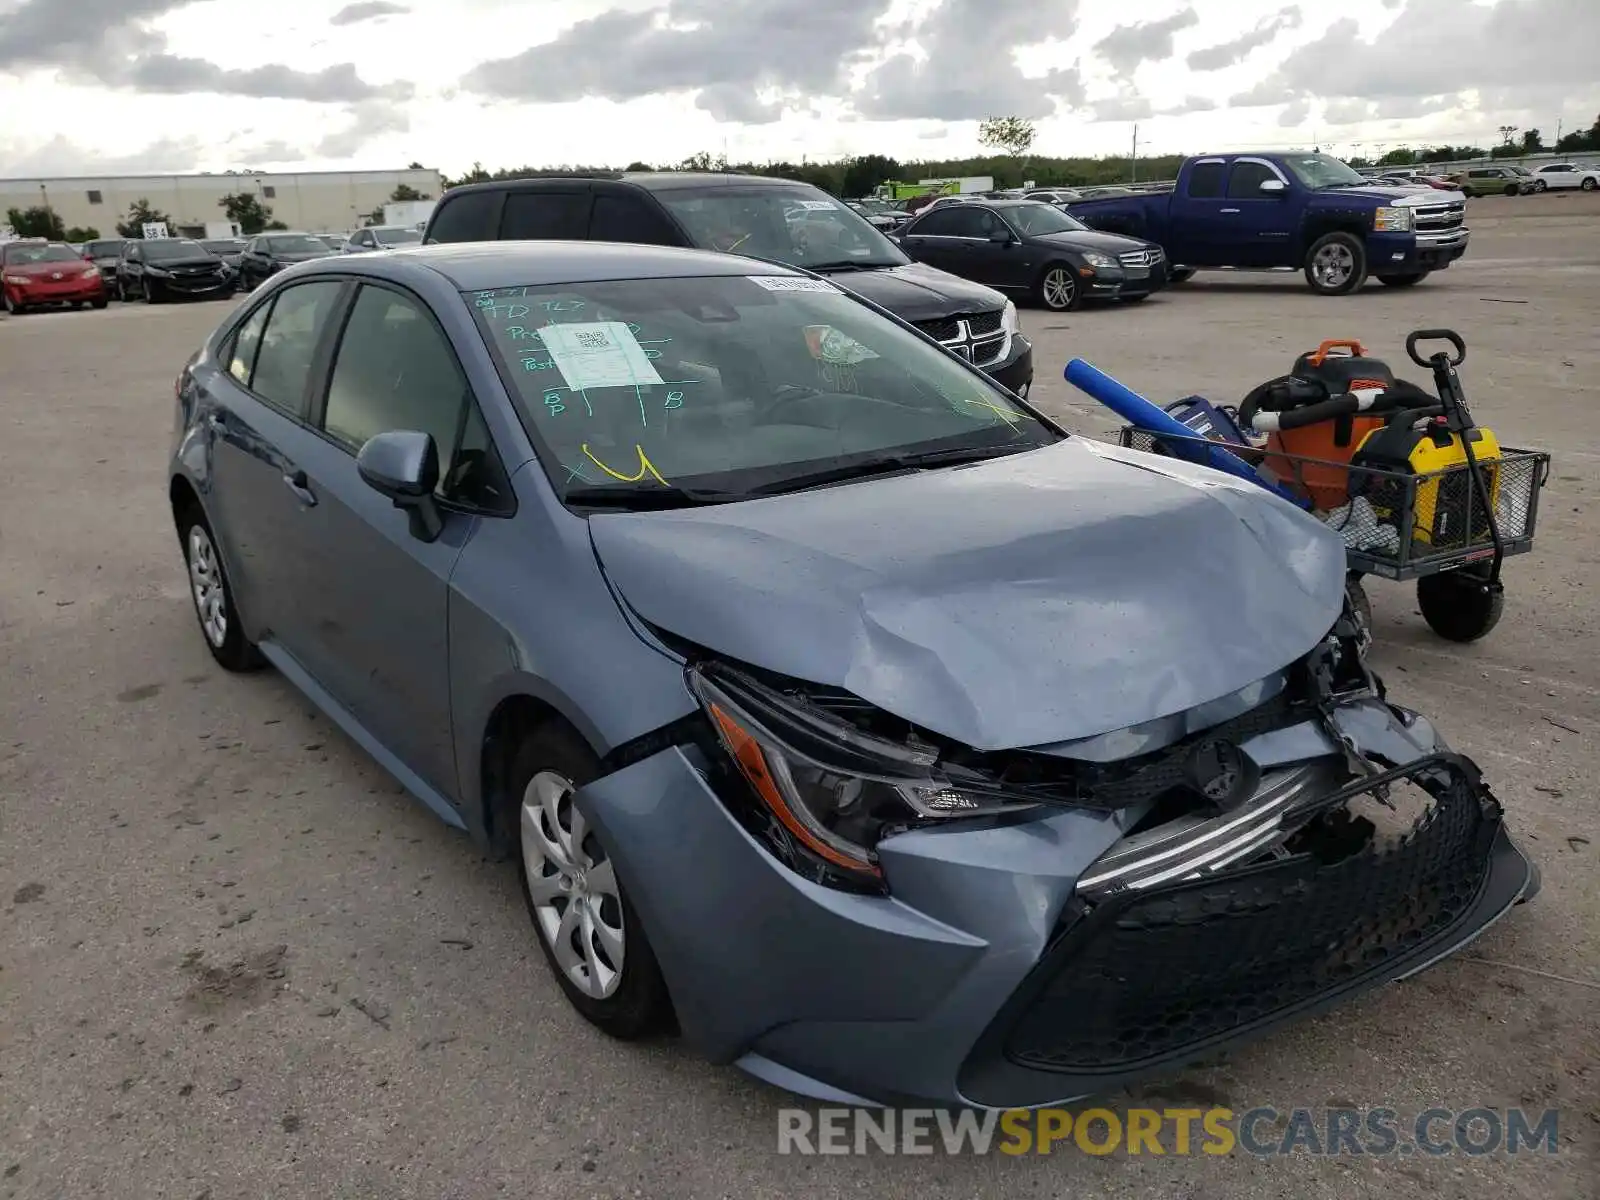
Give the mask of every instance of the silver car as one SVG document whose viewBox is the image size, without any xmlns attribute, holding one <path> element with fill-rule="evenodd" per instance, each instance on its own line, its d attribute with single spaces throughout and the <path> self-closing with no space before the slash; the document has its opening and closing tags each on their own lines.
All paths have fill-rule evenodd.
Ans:
<svg viewBox="0 0 1600 1200">
<path fill-rule="evenodd" d="M 1427 719 L 1386 699 L 1347 599 L 1341 537 L 1286 502 L 1229 475 L 1072 436 L 951 352 L 830 280 L 749 258 L 633 244 L 526 242 L 452 245 L 298 264 L 273 277 L 212 335 L 181 371 L 168 489 L 201 637 L 224 669 L 274 665 L 446 823 L 517 864 L 535 938 L 567 998 L 595 1026 L 624 1039 L 675 1028 L 700 1052 L 787 1088 L 830 1099 L 1023 1107 L 1108 1091 L 1427 966 L 1465 945 L 1537 884 L 1476 766 L 1448 749 Z"/>
</svg>

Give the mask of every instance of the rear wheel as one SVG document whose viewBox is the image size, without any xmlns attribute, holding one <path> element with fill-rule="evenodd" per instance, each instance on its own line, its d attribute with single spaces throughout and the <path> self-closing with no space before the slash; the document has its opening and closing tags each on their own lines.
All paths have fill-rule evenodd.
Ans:
<svg viewBox="0 0 1600 1200">
<path fill-rule="evenodd" d="M 1466 643 L 1478 640 L 1494 629 L 1503 614 L 1504 600 L 1503 587 L 1497 582 L 1491 583 L 1484 572 L 1470 567 L 1421 577 L 1417 582 L 1417 596 L 1419 607 L 1428 625 L 1440 636 L 1455 642 Z"/>
<path fill-rule="evenodd" d="M 1065 263 L 1052 263 L 1042 272 L 1035 289 L 1037 298 L 1042 306 L 1050 311 L 1063 312 L 1075 309 L 1080 301 L 1080 290 L 1072 268 Z"/>
<path fill-rule="evenodd" d="M 191 595 L 200 627 L 208 648 L 216 662 L 227 670 L 237 672 L 252 670 L 262 665 L 263 660 L 255 645 L 246 639 L 234 602 L 230 584 L 210 527 L 203 513 L 192 504 L 180 512 L 178 524 L 186 561 Z"/>
<path fill-rule="evenodd" d="M 1367 259 L 1364 245 L 1360 239 L 1351 233 L 1336 231 L 1327 234 L 1316 240 L 1307 252 L 1304 272 L 1306 280 L 1313 290 L 1323 295 L 1345 295 L 1358 290 L 1365 281 L 1367 272 Z"/>
<path fill-rule="evenodd" d="M 548 722 L 526 735 L 514 750 L 506 783 L 520 845 L 519 866 L 524 896 L 541 948 L 562 990 L 579 1013 L 609 1035 L 634 1041 L 671 1027 L 672 1009 L 666 987 L 647 937 L 627 897 L 613 861 L 573 801 L 575 791 L 601 774 L 600 763 L 582 739 L 562 723 Z"/>
<path fill-rule="evenodd" d="M 1403 288 L 1413 286 L 1426 278 L 1430 272 L 1420 272 L 1404 274 L 1381 274 L 1377 276 L 1380 283 L 1388 287 Z"/>
</svg>

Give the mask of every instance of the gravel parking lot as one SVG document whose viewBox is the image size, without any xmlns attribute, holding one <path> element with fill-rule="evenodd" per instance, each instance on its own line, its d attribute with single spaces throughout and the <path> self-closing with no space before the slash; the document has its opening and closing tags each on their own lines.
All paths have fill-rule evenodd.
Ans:
<svg viewBox="0 0 1600 1200">
<path fill-rule="evenodd" d="M 1534 554 L 1509 562 L 1507 616 L 1485 643 L 1455 648 L 1427 631 L 1409 588 L 1372 581 L 1380 666 L 1396 698 L 1427 713 L 1484 768 L 1544 878 L 1544 893 L 1441 967 L 1112 1105 L 1355 1106 L 1561 1109 L 1559 1154 L 1511 1158 L 1091 1157 L 1064 1146 L 1048 1157 L 779 1157 L 776 1110 L 796 1101 L 668 1044 L 642 1048 L 609 1042 L 567 1008 L 536 947 L 512 875 L 443 827 L 273 673 L 231 678 L 213 666 L 195 626 L 164 492 L 173 381 L 187 354 L 228 308 L 221 303 L 23 316 L 0 322 L 0 1197 L 200 1197 L 761 1196 L 1396 1197 L 1596 1197 L 1600 1168 L 1600 845 L 1593 790 L 1600 745 L 1600 541 L 1588 519 L 1600 490 L 1600 196 L 1474 200 L 1470 256 L 1415 289 L 1320 300 L 1295 276 L 1203 276 L 1137 307 L 1023 315 L 1038 355 L 1034 399 L 1084 433 L 1106 436 L 1115 422 L 1059 378 L 1065 359 L 1080 354 L 1156 399 L 1197 392 L 1232 401 L 1325 337 L 1356 337 L 1396 364 L 1409 328 L 1447 325 L 1468 340 L 1463 378 L 1477 418 L 1510 443 L 1555 454 Z"/>
</svg>

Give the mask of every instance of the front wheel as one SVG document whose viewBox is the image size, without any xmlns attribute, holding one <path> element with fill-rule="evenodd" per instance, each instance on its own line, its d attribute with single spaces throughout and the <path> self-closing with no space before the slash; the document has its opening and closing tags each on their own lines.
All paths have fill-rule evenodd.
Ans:
<svg viewBox="0 0 1600 1200">
<path fill-rule="evenodd" d="M 1043 307 L 1053 312 L 1064 312 L 1076 309 L 1080 301 L 1080 290 L 1075 276 L 1071 268 L 1065 264 L 1057 263 L 1049 265 L 1042 274 L 1036 287 L 1037 298 Z"/>
<path fill-rule="evenodd" d="M 1600 184 L 1594 177 L 1584 178 L 1580 186 L 1582 190 L 1586 192 L 1594 192 Z"/>
<path fill-rule="evenodd" d="M 582 739 L 564 725 L 551 722 L 531 732 L 515 749 L 507 779 L 520 845 L 519 866 L 525 901 L 542 950 L 565 996 L 581 1015 L 606 1033 L 623 1040 L 637 1040 L 671 1027 L 671 1002 L 655 956 L 620 879 L 616 865 L 572 799 L 577 789 L 600 775 L 600 763 Z"/>
<path fill-rule="evenodd" d="M 1175 268 L 1169 272 L 1168 279 L 1168 284 L 1180 284 L 1186 282 L 1194 276 L 1196 270 L 1188 268 Z"/>
<path fill-rule="evenodd" d="M 1388 287 L 1401 288 L 1413 286 L 1427 277 L 1430 272 L 1420 272 L 1404 274 L 1381 274 L 1377 276 L 1380 283 Z"/>
<path fill-rule="evenodd" d="M 1335 231 L 1322 236 L 1310 248 L 1307 254 L 1304 271 L 1306 280 L 1313 290 L 1322 295 L 1345 295 L 1358 290 L 1365 281 L 1367 272 L 1367 258 L 1364 245 L 1360 238 L 1350 233 Z"/>
<path fill-rule="evenodd" d="M 1534 191 L 1537 193 L 1542 193 L 1546 191 L 1548 186 L 1546 181 L 1541 179 L 1535 182 L 1534 187 Z"/>
<path fill-rule="evenodd" d="M 1516 196 L 1518 193 L 1518 187 L 1514 184 L 1505 186 L 1503 194 L 1507 196 Z"/>
<path fill-rule="evenodd" d="M 16 301 L 9 293 L 5 293 L 3 297 L 4 308 L 7 313 L 13 316 L 20 316 L 26 312 L 26 306 Z"/>
<path fill-rule="evenodd" d="M 1504 592 L 1499 582 L 1492 582 L 1482 573 L 1469 568 L 1424 576 L 1417 581 L 1417 596 L 1419 608 L 1427 624 L 1440 636 L 1457 643 L 1469 643 L 1482 638 L 1495 628 L 1503 614 Z"/>
<path fill-rule="evenodd" d="M 91 302 L 93 308 L 97 310 L 102 310 L 106 309 L 108 305 L 108 301 L 106 297 L 102 295 Z"/>
</svg>

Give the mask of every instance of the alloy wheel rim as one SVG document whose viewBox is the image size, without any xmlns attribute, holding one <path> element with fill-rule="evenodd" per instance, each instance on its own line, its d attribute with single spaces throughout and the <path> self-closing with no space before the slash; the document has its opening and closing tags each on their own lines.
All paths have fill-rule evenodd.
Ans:
<svg viewBox="0 0 1600 1200">
<path fill-rule="evenodd" d="M 1323 247 L 1317 254 L 1314 261 L 1314 270 L 1320 283 L 1326 286 L 1340 286 L 1349 280 L 1354 271 L 1354 256 L 1347 246 L 1336 244 Z"/>
<path fill-rule="evenodd" d="M 227 603 L 225 587 L 216 551 L 206 531 L 198 525 L 191 527 L 188 546 L 189 570 L 192 593 L 203 631 L 211 645 L 220 649 L 226 640 L 228 629 Z"/>
<path fill-rule="evenodd" d="M 1064 269 L 1056 268 L 1046 274 L 1043 285 L 1044 298 L 1048 306 L 1055 309 L 1065 309 L 1070 305 L 1074 290 L 1074 285 L 1070 276 Z"/>
<path fill-rule="evenodd" d="M 525 788 L 520 815 L 520 837 L 526 883 L 538 928 L 564 976 L 585 995 L 598 1001 L 610 997 L 620 985 L 625 956 L 625 935 L 620 893 L 614 868 L 572 800 L 573 783 L 554 771 L 537 772 Z"/>
</svg>

